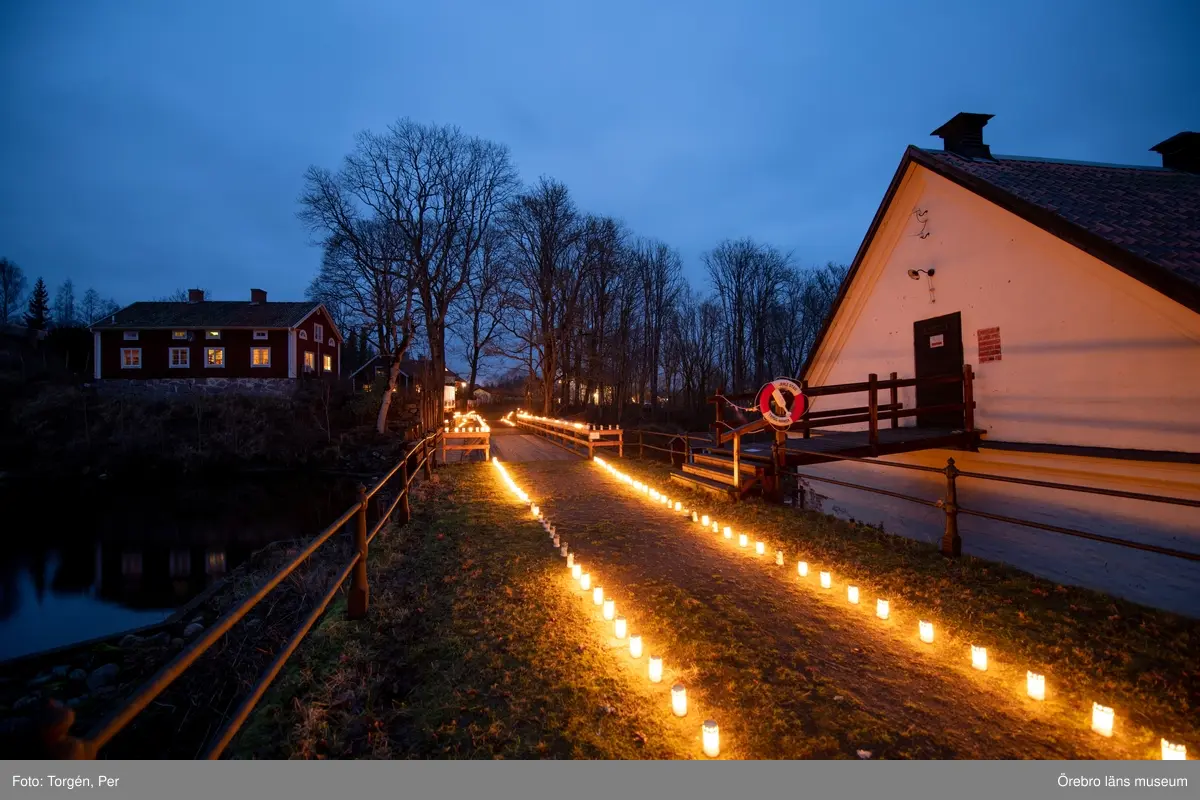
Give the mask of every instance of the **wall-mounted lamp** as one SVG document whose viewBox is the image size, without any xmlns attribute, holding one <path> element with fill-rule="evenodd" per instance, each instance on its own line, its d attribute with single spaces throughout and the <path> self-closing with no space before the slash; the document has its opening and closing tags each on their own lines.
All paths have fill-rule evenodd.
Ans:
<svg viewBox="0 0 1200 800">
<path fill-rule="evenodd" d="M 932 278 L 935 274 L 935 268 L 931 268 L 927 270 L 921 269 L 911 269 L 907 270 L 907 275 L 914 280 L 920 280 L 921 274 L 926 274 L 928 281 L 928 287 L 931 304 L 935 302 L 935 296 Z"/>
</svg>

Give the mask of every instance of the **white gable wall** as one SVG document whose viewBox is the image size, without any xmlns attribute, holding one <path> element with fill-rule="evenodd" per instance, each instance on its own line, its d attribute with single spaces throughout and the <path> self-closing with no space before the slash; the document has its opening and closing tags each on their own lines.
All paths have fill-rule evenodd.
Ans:
<svg viewBox="0 0 1200 800">
<path fill-rule="evenodd" d="M 865 381 L 869 372 L 913 377 L 913 322 L 958 311 L 962 316 L 964 360 L 975 367 L 976 424 L 993 440 L 1131 449 L 1200 452 L 1200 316 L 1069 244 L 922 167 L 913 164 L 807 377 L 812 385 Z M 999 326 L 1003 359 L 979 364 L 976 330 Z M 865 396 L 818 398 L 814 409 L 866 404 Z M 930 303 L 927 278 L 909 279 L 907 269 L 932 269 L 936 302 Z M 911 215 L 914 207 L 928 210 L 927 239 L 916 236 L 922 225 Z M 901 392 L 901 402 L 911 408 L 916 399 L 912 389 Z"/>
</svg>

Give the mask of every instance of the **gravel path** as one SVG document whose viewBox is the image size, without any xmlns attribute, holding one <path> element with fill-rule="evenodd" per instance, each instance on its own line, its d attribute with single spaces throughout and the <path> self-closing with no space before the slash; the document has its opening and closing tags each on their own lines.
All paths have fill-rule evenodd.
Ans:
<svg viewBox="0 0 1200 800">
<path fill-rule="evenodd" d="M 1089 709 L 1051 697 L 1041 704 L 1023 697 L 1024 671 L 1000 662 L 983 674 L 972 670 L 957 645 L 917 643 L 913 623 L 875 620 L 873 597 L 857 608 L 845 603 L 845 586 L 835 582 L 832 592 L 821 592 L 814 577 L 801 583 L 796 574 L 794 557 L 778 568 L 771 552 L 761 559 L 635 495 L 590 462 L 564 464 L 560 462 L 524 463 L 510 468 L 515 478 L 541 504 L 580 559 L 633 600 L 626 602 L 652 640 L 663 642 L 692 681 L 757 758 L 849 757 L 878 757 L 1045 759 L 1140 758 L 1145 756 L 1119 735 L 1106 740 L 1088 731 Z"/>
</svg>

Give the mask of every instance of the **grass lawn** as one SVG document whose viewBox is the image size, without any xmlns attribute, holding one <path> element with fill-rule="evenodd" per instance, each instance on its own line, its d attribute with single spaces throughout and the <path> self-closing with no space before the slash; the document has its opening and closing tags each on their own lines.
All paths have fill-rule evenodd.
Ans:
<svg viewBox="0 0 1200 800">
<path fill-rule="evenodd" d="M 308 637 L 230 747 L 231 758 L 688 758 L 700 755 L 700 717 L 679 720 L 670 714 L 668 683 L 654 685 L 644 679 L 645 657 L 636 662 L 605 634 L 595 607 L 578 594 L 540 525 L 508 494 L 488 464 L 443 467 L 414 491 L 412 523 L 380 533 L 370 550 L 371 612 L 365 621 L 347 622 L 342 604 L 335 605 Z"/>
<path fill-rule="evenodd" d="M 1158 758 L 1159 736 L 1200 750 L 1200 625 L 1194 620 L 1141 606 L 1089 590 L 1057 585 L 1007 566 L 970 557 L 944 559 L 935 547 L 815 513 L 752 501 L 737 505 L 687 490 L 668 480 L 669 466 L 648 460 L 610 459 L 616 467 L 732 527 L 765 541 L 769 555 L 757 561 L 762 569 L 803 588 L 832 607 L 828 614 L 830 627 L 874 626 L 875 636 L 890 636 L 916 652 L 934 652 L 942 667 L 1010 699 L 999 705 L 1032 718 L 1050 713 L 1096 742 L 1089 730 L 1092 700 L 1114 707 L 1117 715 L 1117 736 L 1111 741 L 1115 758 Z M 1026 669 L 1046 675 L 1048 701 L 1035 705 L 1022 698 Z M 969 644 L 988 647 L 989 672 L 976 674 L 970 667 Z M 932 649 L 916 641 L 917 619 L 933 620 L 938 633 Z M 874 603 L 877 597 L 889 598 L 893 618 L 886 624 L 873 619 Z M 633 492 L 591 464 L 589 468 L 603 475 L 614 496 L 633 497 Z M 817 573 L 830 570 L 835 584 L 829 593 L 818 589 Z M 846 585 L 852 583 L 860 588 L 861 606 L 851 606 L 846 600 Z M 811 573 L 805 581 L 795 573 L 797 559 L 809 561 Z M 698 525 L 681 525 L 680 533 L 703 538 Z M 773 567 L 775 549 L 785 552 L 786 567 Z M 756 561 L 727 542 L 734 555 Z M 922 755 L 922 746 L 895 755 Z M 787 669 L 786 660 L 775 659 L 776 668 Z M 722 602 L 718 591 L 710 606 Z"/>
</svg>

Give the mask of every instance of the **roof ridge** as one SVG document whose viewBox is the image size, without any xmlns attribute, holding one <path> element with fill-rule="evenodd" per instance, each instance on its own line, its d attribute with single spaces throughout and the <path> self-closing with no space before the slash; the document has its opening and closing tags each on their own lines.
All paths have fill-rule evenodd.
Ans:
<svg viewBox="0 0 1200 800">
<path fill-rule="evenodd" d="M 1063 165 L 1135 170 L 1176 175 L 1185 173 L 1155 165 L 1124 164 L 1118 163 L 1090 161 L 1063 158 L 1002 154 L 995 154 L 990 158 L 970 158 L 954 153 L 932 148 L 916 148 L 926 153 L 937 156 L 946 156 L 972 163 L 983 163 L 1008 161 L 1061 164 Z"/>
</svg>

